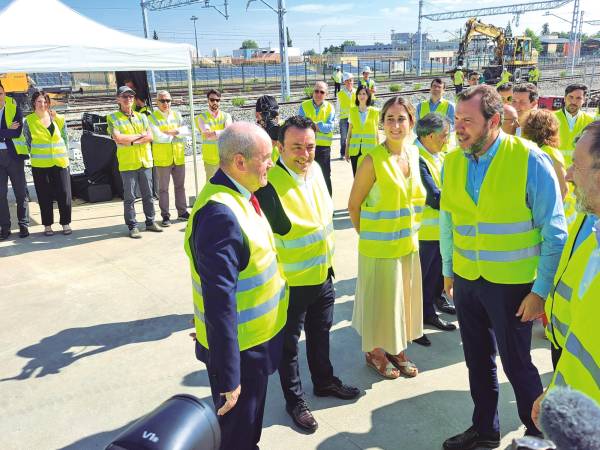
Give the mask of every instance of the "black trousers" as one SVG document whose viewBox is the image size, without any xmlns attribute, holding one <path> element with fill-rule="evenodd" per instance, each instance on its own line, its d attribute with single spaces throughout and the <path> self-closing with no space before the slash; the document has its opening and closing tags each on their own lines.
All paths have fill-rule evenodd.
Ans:
<svg viewBox="0 0 600 450">
<path fill-rule="evenodd" d="M 330 196 L 332 195 L 331 172 L 331 146 L 316 146 L 315 153 L 315 160 L 319 165 L 323 173 L 325 180 Z"/>
<path fill-rule="evenodd" d="M 463 91 L 463 85 L 454 85 L 455 89 L 455 93 L 458 94 Z"/>
<path fill-rule="evenodd" d="M 329 335 L 333 320 L 333 314 L 335 295 L 332 280 L 330 276 L 324 283 L 319 285 L 290 287 L 290 294 L 286 325 L 284 329 L 284 337 L 283 352 L 279 368 L 279 375 L 284 396 L 287 404 L 293 406 L 303 398 L 304 393 L 301 382 L 299 370 L 298 357 L 299 348 L 298 343 L 303 325 L 305 331 L 307 360 L 314 388 L 328 385 L 334 378 L 332 365 L 329 356 Z"/>
<path fill-rule="evenodd" d="M 341 83 L 334 82 L 334 95 L 338 95 L 336 94 L 340 91 L 341 87 Z"/>
<path fill-rule="evenodd" d="M 423 316 L 425 320 L 436 315 L 435 306 L 435 300 L 441 296 L 443 289 L 442 261 L 440 252 L 439 241 L 419 241 L 419 253 L 422 276 L 423 300 Z"/>
<path fill-rule="evenodd" d="M 466 364 L 468 368 L 471 395 L 474 403 L 474 410 L 472 418 L 474 428 L 481 433 L 499 432 L 498 401 L 499 388 L 497 376 L 496 356 L 499 352 L 504 370 L 514 390 L 520 419 L 529 431 L 538 432 L 530 416 L 533 403 L 542 392 L 542 385 L 538 371 L 532 362 L 530 353 L 532 329 L 532 322 L 522 322 L 515 315 L 522 301 L 530 291 L 531 284 L 504 285 L 492 283 L 482 278 L 472 281 L 464 279 L 455 274 L 454 283 L 454 298 L 463 346 Z"/>
<path fill-rule="evenodd" d="M 53 200 L 57 201 L 58 205 L 61 225 L 67 225 L 71 223 L 71 215 L 72 203 L 71 188 L 69 168 L 62 168 L 55 166 L 47 168 L 42 168 L 32 167 L 32 173 L 42 219 L 42 223 L 45 227 L 54 224 L 53 205 Z"/>
<path fill-rule="evenodd" d="M 257 450 L 261 435 L 267 388 L 268 376 L 255 370 L 250 370 L 242 364 L 241 371 L 241 393 L 235 406 L 224 416 L 218 416 L 221 433 L 221 443 L 220 450 Z M 225 403 L 226 399 L 211 385 L 211 392 L 216 411 Z M 209 373 L 213 372 L 207 367 Z"/>
<path fill-rule="evenodd" d="M 353 174 L 354 177 L 356 174 L 357 169 L 358 161 L 361 155 L 362 155 L 360 151 L 359 152 L 356 156 L 350 156 L 350 160 L 352 168 Z"/>
<path fill-rule="evenodd" d="M 8 200 L 8 180 L 10 179 L 15 196 L 17 217 L 19 225 L 28 226 L 29 224 L 28 202 L 26 196 L 26 186 L 24 168 L 24 161 L 21 159 L 15 159 L 8 154 L 8 149 L 0 150 L 0 229 L 11 229 L 10 214 Z"/>
</svg>

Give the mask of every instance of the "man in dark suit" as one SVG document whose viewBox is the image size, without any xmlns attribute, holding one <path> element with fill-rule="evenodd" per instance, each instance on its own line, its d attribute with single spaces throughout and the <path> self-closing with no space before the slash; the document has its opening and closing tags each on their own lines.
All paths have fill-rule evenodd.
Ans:
<svg viewBox="0 0 600 450">
<path fill-rule="evenodd" d="M 221 450 L 251 450 L 258 449 L 262 426 L 268 376 L 276 370 L 281 356 L 283 328 L 285 324 L 289 291 L 277 258 L 272 232 L 253 193 L 267 182 L 267 171 L 272 165 L 271 157 L 272 145 L 268 134 L 255 124 L 237 122 L 226 129 L 218 139 L 220 168 L 204 187 L 195 203 L 186 229 L 185 248 L 189 258 L 192 277 L 195 317 L 196 357 L 206 364 L 214 403 L 219 417 L 222 439 Z"/>
<path fill-rule="evenodd" d="M 6 96 L 4 88 L 0 83 L 0 241 L 7 239 L 11 233 L 10 213 L 8 203 L 8 179 L 10 179 L 15 194 L 17 209 L 17 216 L 20 230 L 19 236 L 23 238 L 29 235 L 28 228 L 29 224 L 28 203 L 26 197 L 26 185 L 24 169 L 24 159 L 28 159 L 27 152 L 18 153 L 12 140 L 18 138 L 22 132 L 23 118 L 21 109 L 13 99 Z"/>
<path fill-rule="evenodd" d="M 278 255 L 290 287 L 290 299 L 284 336 L 283 356 L 278 370 L 288 412 L 296 424 L 305 431 L 314 432 L 318 425 L 305 400 L 299 372 L 298 355 L 298 343 L 302 328 L 305 329 L 307 359 L 313 383 L 314 394 L 318 396 L 332 396 L 347 400 L 357 397 L 360 392 L 357 388 L 345 385 L 335 376 L 329 355 L 329 335 L 333 320 L 335 293 L 333 286 L 333 203 L 319 165 L 314 163 L 317 127 L 311 119 L 300 116 L 293 116 L 286 120 L 280 131 L 279 141 L 280 157 L 268 175 L 269 184 L 257 192 L 257 196 L 274 233 Z"/>
</svg>

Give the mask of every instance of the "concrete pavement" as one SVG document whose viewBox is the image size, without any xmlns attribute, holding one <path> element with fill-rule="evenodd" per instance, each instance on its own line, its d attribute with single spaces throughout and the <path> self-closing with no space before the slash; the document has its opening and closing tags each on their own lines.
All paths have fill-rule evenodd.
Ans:
<svg viewBox="0 0 600 450">
<path fill-rule="evenodd" d="M 34 225 L 29 239 L 12 238 L 0 244 L 0 418 L 0 448 L 4 450 L 41 449 L 103 449 L 118 432 L 174 394 L 188 393 L 211 401 L 205 366 L 195 360 L 191 338 L 192 302 L 187 258 L 183 250 L 184 223 L 176 223 L 162 233 L 143 232 L 142 240 L 128 239 L 120 201 L 99 204 L 76 204 L 73 209 L 72 236 L 43 237 L 37 203 L 30 203 Z M 415 379 L 383 380 L 365 365 L 358 334 L 350 327 L 357 267 L 357 238 L 345 209 L 352 181 L 350 164 L 335 159 L 332 163 L 334 189 L 336 241 L 336 308 L 331 340 L 331 355 L 337 377 L 362 389 L 362 397 L 352 402 L 314 396 L 301 340 L 301 370 L 308 402 L 320 425 L 312 436 L 297 432 L 285 411 L 277 373 L 270 379 L 261 449 L 274 450 L 402 449 L 407 450 L 439 449 L 444 439 L 465 430 L 470 424 L 472 408 L 459 332 L 426 331 L 433 343 L 430 349 L 411 344 L 407 352 L 421 371 Z M 500 369 L 500 402 L 501 425 L 504 436 L 501 448 L 507 448 L 512 438 L 523 435 L 511 386 Z M 539 325 L 535 327 L 532 355 L 546 385 L 549 381 L 551 369 L 549 350 Z M 193 194 L 192 164 L 188 161 L 187 194 Z M 141 204 L 137 205 L 138 219 L 143 222 Z"/>
</svg>

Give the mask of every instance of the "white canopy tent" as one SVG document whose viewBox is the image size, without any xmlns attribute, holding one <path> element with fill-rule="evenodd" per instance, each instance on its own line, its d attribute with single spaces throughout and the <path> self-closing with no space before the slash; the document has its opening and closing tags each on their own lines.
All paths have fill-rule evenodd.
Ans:
<svg viewBox="0 0 600 450">
<path fill-rule="evenodd" d="M 192 79 L 192 46 L 185 44 L 176 44 L 141 38 L 109 28 L 82 15 L 57 0 L 15 0 L 0 12 L 0 22 L 2 26 L 2 38 L 0 42 L 0 73 L 11 72 L 37 73 L 42 72 L 94 72 L 156 70 L 186 70 L 188 74 L 189 105 L 192 122 L 194 115 Z M 196 194 L 198 190 L 196 148 L 196 134 L 192 133 L 193 156 Z"/>
</svg>

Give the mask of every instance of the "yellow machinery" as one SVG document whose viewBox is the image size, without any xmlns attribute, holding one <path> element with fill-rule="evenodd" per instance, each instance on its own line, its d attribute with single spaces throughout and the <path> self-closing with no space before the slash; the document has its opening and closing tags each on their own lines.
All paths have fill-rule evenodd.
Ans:
<svg viewBox="0 0 600 450">
<path fill-rule="evenodd" d="M 463 67 L 469 44 L 474 37 L 480 35 L 490 37 L 494 42 L 494 56 L 489 66 L 483 67 L 483 74 L 487 83 L 496 83 L 500 78 L 503 68 L 505 68 L 512 74 L 514 81 L 519 81 L 523 76 L 527 75 L 530 69 L 537 65 L 538 59 L 538 52 L 533 46 L 531 38 L 524 36 L 507 36 L 502 28 L 492 25 L 483 23 L 476 18 L 471 18 L 466 22 L 465 29 L 465 34 L 460 44 L 457 59 L 457 65 Z"/>
<path fill-rule="evenodd" d="M 27 93 L 29 86 L 28 78 L 26 73 L 2 73 L 0 76 L 0 82 L 4 88 L 6 93 Z"/>
</svg>

